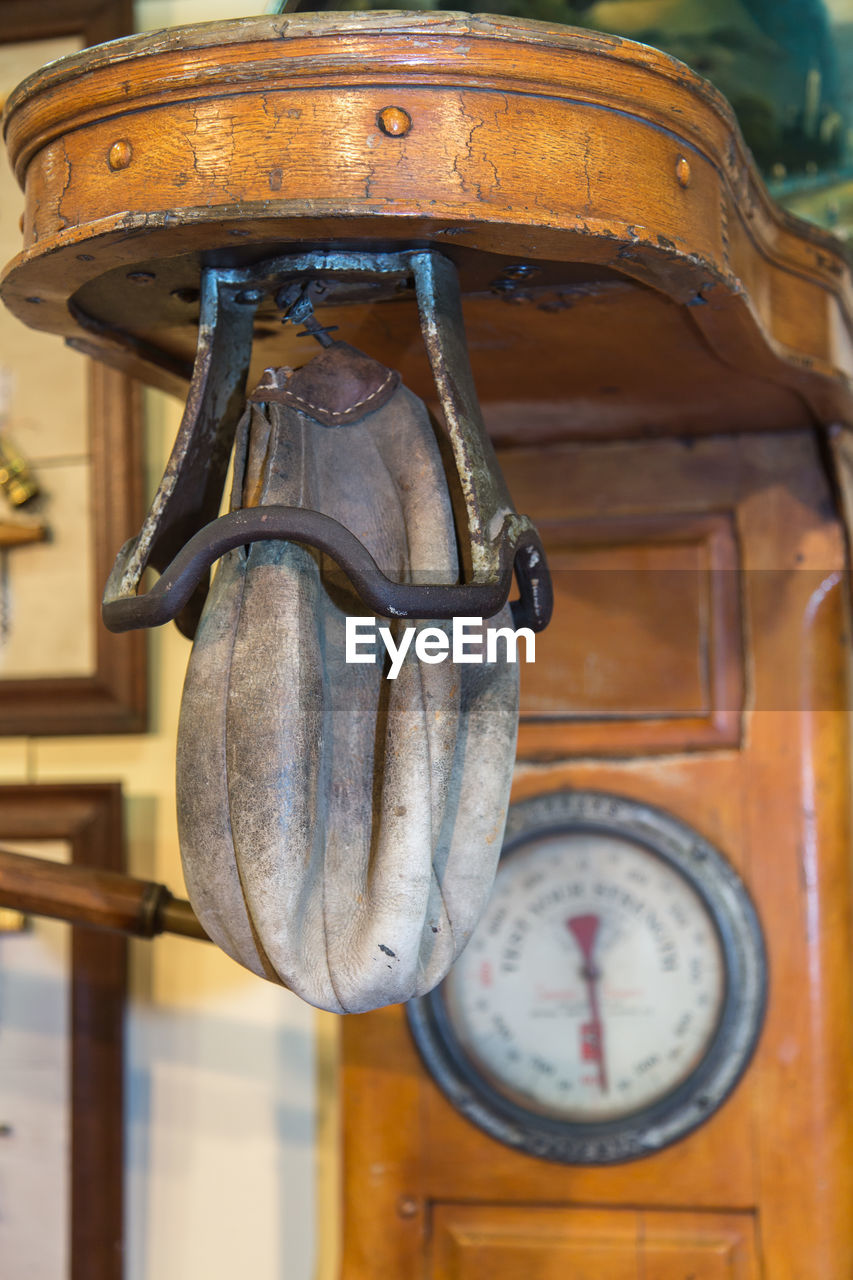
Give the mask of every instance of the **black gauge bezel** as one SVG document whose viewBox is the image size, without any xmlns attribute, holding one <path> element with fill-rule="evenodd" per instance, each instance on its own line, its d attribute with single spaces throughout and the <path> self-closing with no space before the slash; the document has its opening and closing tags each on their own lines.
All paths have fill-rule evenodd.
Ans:
<svg viewBox="0 0 853 1280">
<path fill-rule="evenodd" d="M 767 959 L 761 927 L 748 891 L 727 859 L 696 831 L 664 810 L 627 797 L 599 791 L 575 790 L 546 793 L 510 806 L 501 860 L 546 837 L 583 831 L 618 835 L 654 854 L 682 876 L 703 901 L 717 932 L 723 959 L 725 978 L 723 1002 L 716 1029 L 700 1062 L 684 1080 L 659 1100 L 617 1119 L 593 1122 L 570 1121 L 529 1110 L 502 1094 L 478 1069 L 457 1039 L 447 1009 L 443 985 L 406 1005 L 410 1030 L 426 1067 L 450 1102 L 469 1120 L 502 1143 L 536 1157 L 566 1164 L 601 1165 L 636 1160 L 677 1142 L 712 1117 L 739 1082 L 753 1054 L 763 1024 L 767 990 Z"/>
</svg>

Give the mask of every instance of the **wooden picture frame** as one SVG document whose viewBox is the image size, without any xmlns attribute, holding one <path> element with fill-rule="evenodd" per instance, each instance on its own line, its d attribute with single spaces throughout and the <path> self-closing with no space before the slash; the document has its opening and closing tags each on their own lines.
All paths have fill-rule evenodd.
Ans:
<svg viewBox="0 0 853 1280">
<path fill-rule="evenodd" d="M 61 1280 L 121 1280 L 123 1269 L 123 1031 L 127 968 L 127 941 L 122 935 L 69 926 L 72 930 L 70 974 L 70 1132 L 69 1275 Z M 124 870 L 122 791 L 119 783 L 85 784 L 17 784 L 0 786 L 0 842 L 62 840 L 69 844 L 72 865 L 120 871 Z"/>
<path fill-rule="evenodd" d="M 3 43 L 21 42 L 59 36 L 80 34 L 86 47 L 132 33 L 133 29 L 133 0 L 43 0 L 37 5 L 28 0 L 0 0 L 0 37 Z"/>
<path fill-rule="evenodd" d="M 95 660 L 92 674 L 0 678 L 0 736 L 68 735 L 143 732 L 147 724 L 146 643 L 144 633 L 108 634 L 100 621 L 100 595 L 119 548 L 139 527 L 144 509 L 140 397 L 138 387 L 128 376 L 90 361 L 88 373 L 89 447 L 92 477 L 92 525 L 94 598 L 91 603 L 95 643 Z M 48 0 L 35 6 L 28 0 L 0 0 L 0 43 L 6 44 L 79 34 L 87 46 L 130 33 L 133 28 L 133 0 Z"/>
</svg>

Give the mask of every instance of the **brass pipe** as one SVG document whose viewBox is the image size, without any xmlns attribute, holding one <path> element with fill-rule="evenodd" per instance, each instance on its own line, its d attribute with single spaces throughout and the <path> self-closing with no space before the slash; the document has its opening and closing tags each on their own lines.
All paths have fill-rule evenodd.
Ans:
<svg viewBox="0 0 853 1280">
<path fill-rule="evenodd" d="M 64 864 L 0 849 L 0 904 L 28 914 L 47 916 L 86 926 L 116 931 L 138 937 L 150 938 L 166 932 L 203 940 L 209 940 L 188 901 L 175 898 L 165 885 L 131 877 L 119 872 Z"/>
<path fill-rule="evenodd" d="M 161 932 L 180 935 L 206 941 L 210 940 L 203 927 L 194 912 L 188 900 L 176 898 L 169 894 L 168 898 L 162 903 L 159 918 L 161 925 Z"/>
</svg>

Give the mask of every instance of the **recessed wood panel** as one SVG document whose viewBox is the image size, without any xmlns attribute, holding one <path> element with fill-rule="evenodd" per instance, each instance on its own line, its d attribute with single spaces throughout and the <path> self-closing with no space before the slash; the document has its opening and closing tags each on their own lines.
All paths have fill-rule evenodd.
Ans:
<svg viewBox="0 0 853 1280">
<path fill-rule="evenodd" d="M 644 750 L 661 751 L 736 744 L 739 737 L 743 691 L 737 550 L 732 519 L 726 515 L 674 515 L 539 522 L 539 528 L 548 556 L 555 592 L 555 611 L 551 627 L 536 639 L 536 663 L 522 667 L 520 757 L 538 759 Z"/>
<path fill-rule="evenodd" d="M 601 1210 L 475 1205 L 437 1205 L 433 1212 L 432 1280 L 542 1280 L 669 1280 L 756 1280 L 759 1275 L 752 1217 L 746 1214 L 649 1213 L 632 1210 Z"/>
</svg>

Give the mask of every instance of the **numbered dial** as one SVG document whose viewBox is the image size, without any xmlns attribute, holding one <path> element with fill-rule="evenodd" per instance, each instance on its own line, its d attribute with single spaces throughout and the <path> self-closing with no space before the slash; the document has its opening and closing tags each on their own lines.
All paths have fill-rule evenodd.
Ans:
<svg viewBox="0 0 853 1280">
<path fill-rule="evenodd" d="M 676 1142 L 715 1113 L 746 1068 L 762 1025 L 766 984 L 766 962 L 760 924 L 749 896 L 728 860 L 691 827 L 664 811 L 625 797 L 590 791 L 565 791 L 539 796 L 511 806 L 494 895 L 469 944 L 447 978 L 436 990 L 407 1006 L 410 1028 L 426 1066 L 456 1108 L 495 1139 L 539 1157 L 568 1163 L 599 1164 L 638 1158 Z"/>
<path fill-rule="evenodd" d="M 620 836 L 580 831 L 535 841 L 503 863 L 487 913 L 444 986 L 449 1020 L 461 1046 L 487 1079 L 522 1106 L 571 1120 L 608 1120 L 630 1114 L 671 1092 L 700 1062 L 717 1029 L 725 993 L 725 964 L 717 931 L 706 904 L 680 872 L 648 850 Z"/>
</svg>

